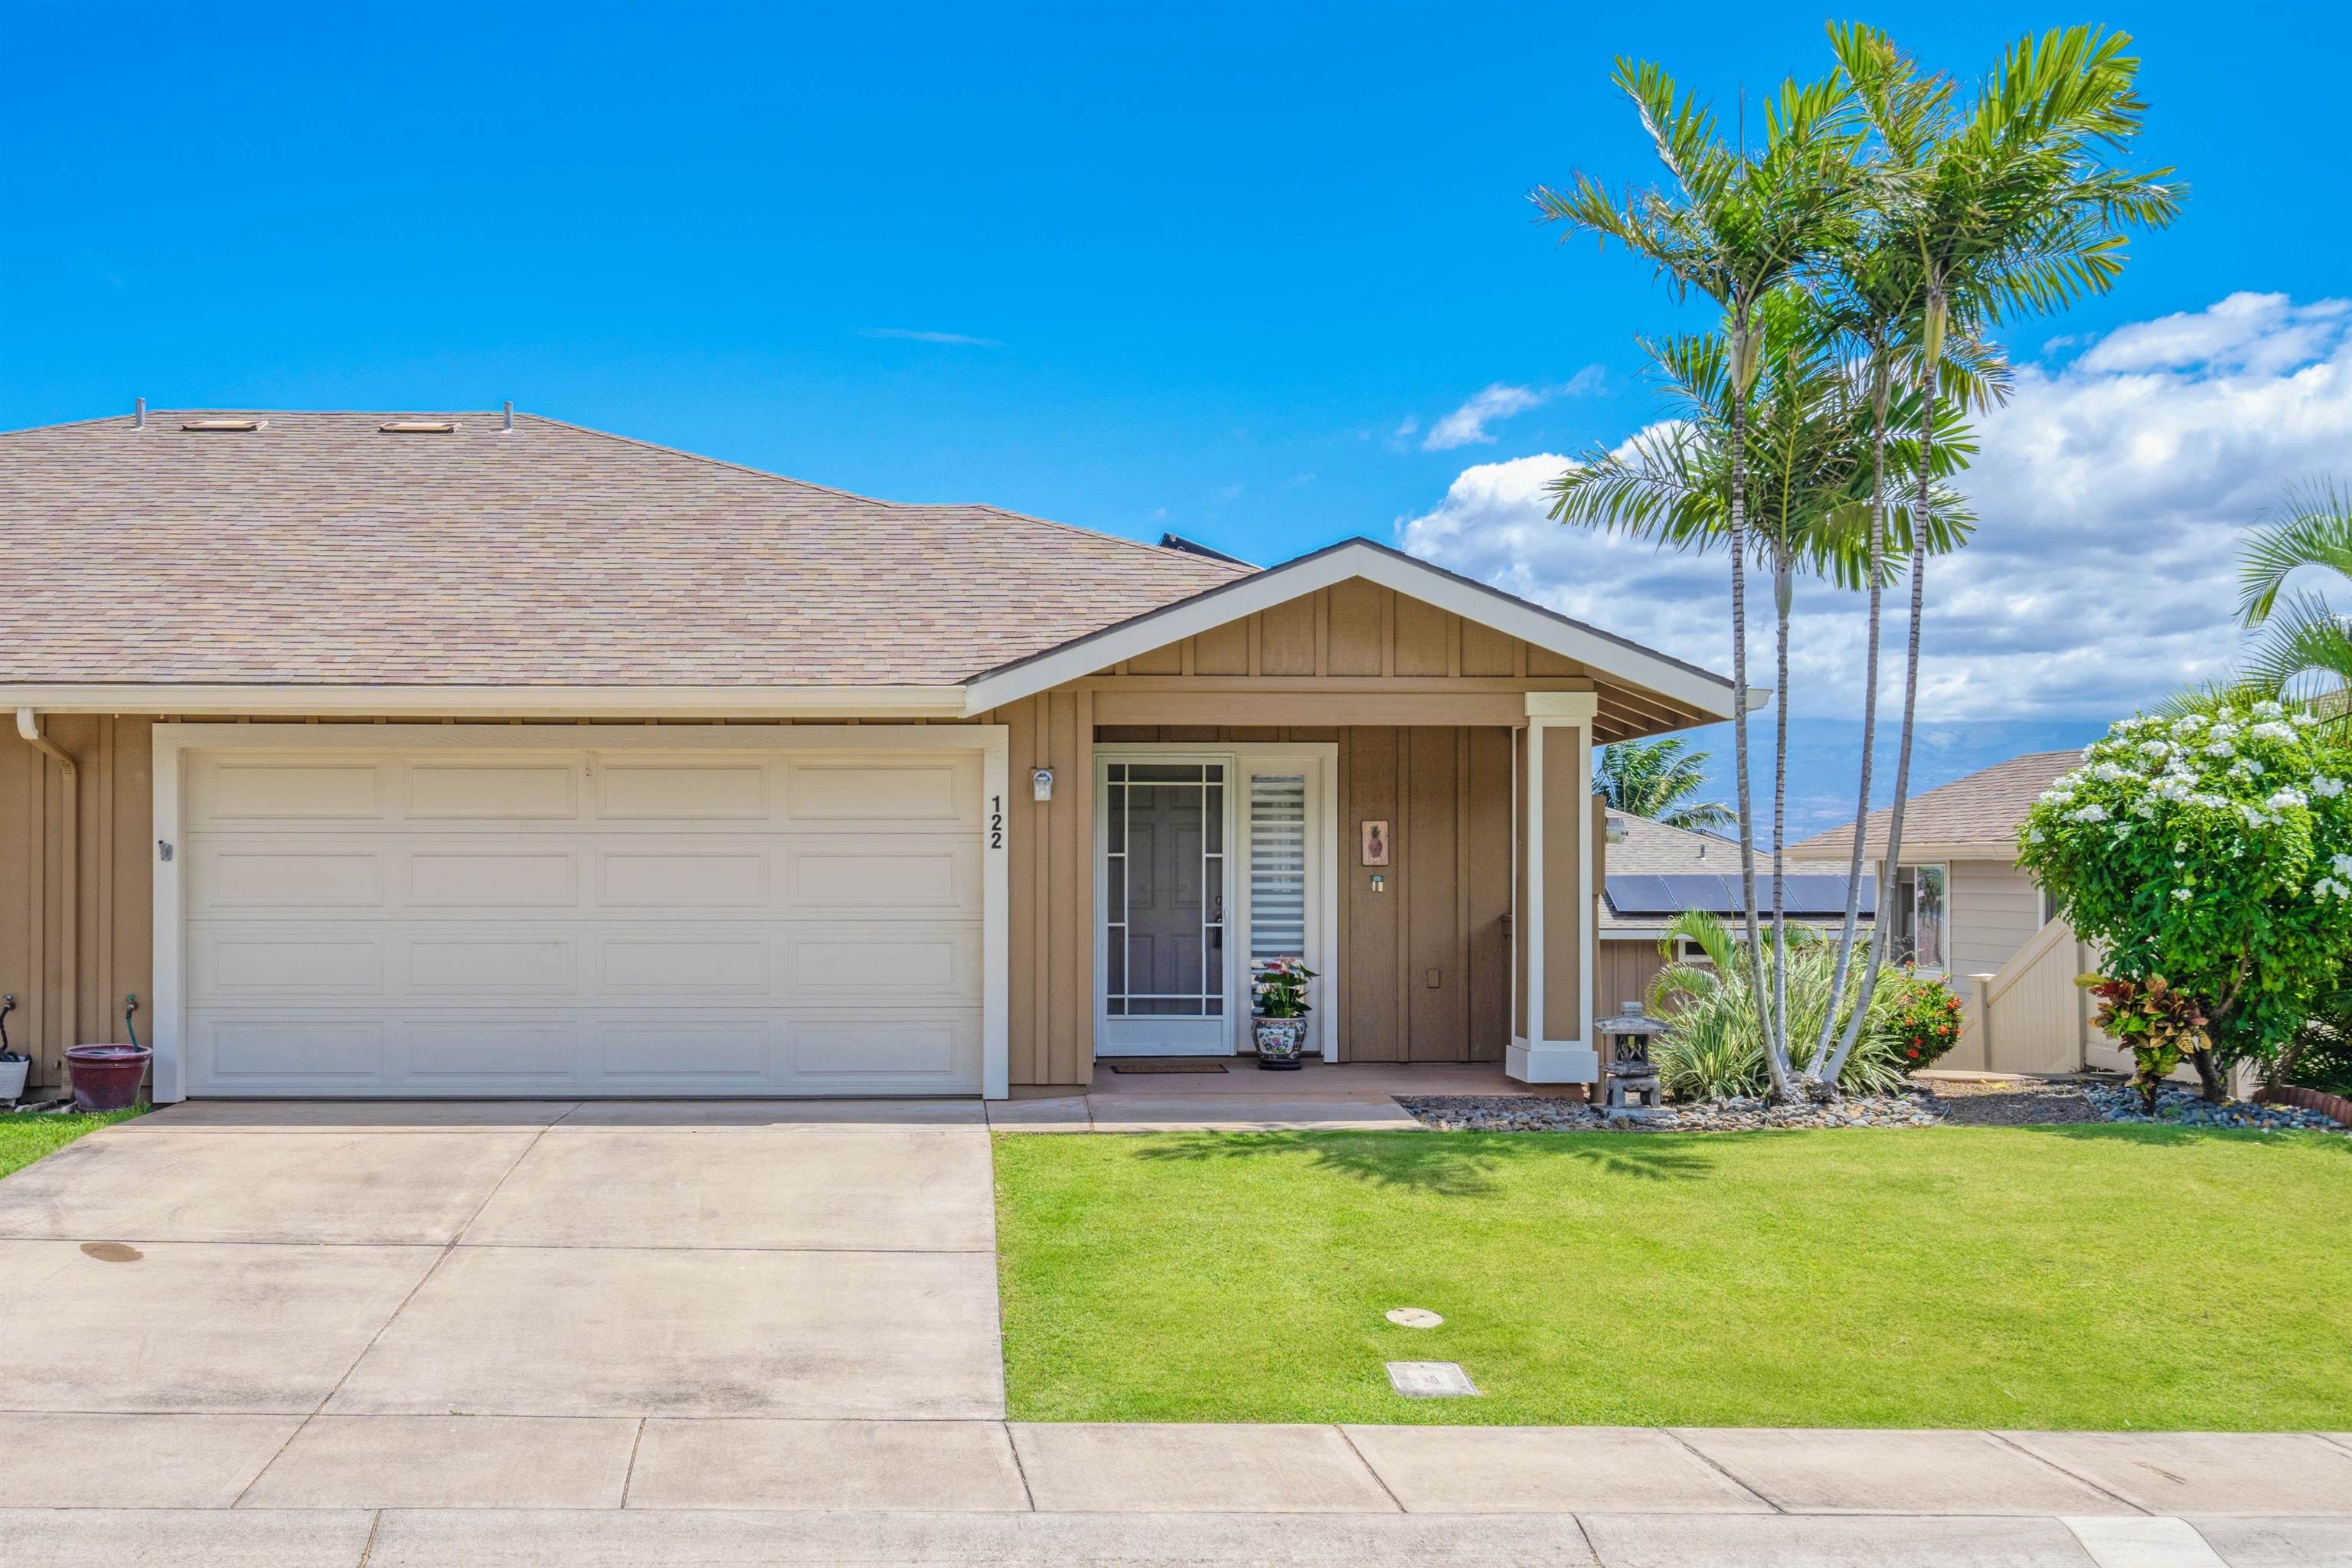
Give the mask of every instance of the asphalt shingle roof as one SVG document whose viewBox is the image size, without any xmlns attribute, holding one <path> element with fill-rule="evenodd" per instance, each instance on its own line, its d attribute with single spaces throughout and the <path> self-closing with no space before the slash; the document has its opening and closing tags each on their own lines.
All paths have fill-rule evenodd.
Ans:
<svg viewBox="0 0 2352 1568">
<path fill-rule="evenodd" d="M 976 505 L 902 505 L 861 497 L 520 413 L 506 435 L 499 414 L 257 413 L 256 432 L 189 432 L 181 426 L 209 412 L 152 411 L 142 429 L 126 416 L 0 434 L 0 552 L 11 581 L 0 680 L 67 683 L 691 686 L 944 686 L 1248 574 L 1254 569 Z M 383 434 L 392 419 L 457 421 L 452 434 Z"/>
<path fill-rule="evenodd" d="M 2055 751 L 2021 755 L 1912 798 L 1906 805 L 1904 833 L 1906 847 L 1914 845 L 1981 847 L 1988 858 L 2011 858 L 2016 851 L 2016 833 L 2032 804 L 2056 778 L 2082 763 L 2080 751 Z M 1850 855 L 1853 839 L 1851 825 L 1810 837 L 1790 847 L 1790 854 L 1815 860 Z M 1883 856 L 1890 813 L 1882 808 L 1866 818 L 1865 856 Z"/>
</svg>

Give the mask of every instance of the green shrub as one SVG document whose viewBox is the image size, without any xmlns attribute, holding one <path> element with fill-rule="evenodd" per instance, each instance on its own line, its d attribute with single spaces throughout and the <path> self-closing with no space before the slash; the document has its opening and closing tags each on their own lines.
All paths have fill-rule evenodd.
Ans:
<svg viewBox="0 0 2352 1568">
<path fill-rule="evenodd" d="M 1664 1089 L 1675 1100 L 1686 1101 L 1762 1095 L 1769 1086 L 1760 1012 L 1748 992 L 1746 946 L 1711 915 L 1689 911 L 1670 923 L 1662 945 L 1670 954 L 1676 938 L 1689 939 L 1706 956 L 1706 962 L 1674 963 L 1654 982 L 1651 1006 L 1666 1020 L 1667 1030 L 1654 1042 L 1652 1054 Z M 1799 1069 L 1810 1068 L 1832 986 L 1836 949 L 1811 928 L 1790 927 L 1787 976 L 1791 1052 Z M 1840 1088 L 1858 1092 L 1886 1092 L 1902 1086 L 1908 1068 L 1889 1029 L 1866 1026 L 1841 1077 Z M 1854 983 L 1867 956 L 1866 944 L 1858 942 L 1839 1024 L 1850 1016 Z M 1766 933 L 1766 980 L 1771 984 L 1770 937 Z M 1881 975 L 1880 995 L 1887 995 L 1890 975 Z"/>
</svg>

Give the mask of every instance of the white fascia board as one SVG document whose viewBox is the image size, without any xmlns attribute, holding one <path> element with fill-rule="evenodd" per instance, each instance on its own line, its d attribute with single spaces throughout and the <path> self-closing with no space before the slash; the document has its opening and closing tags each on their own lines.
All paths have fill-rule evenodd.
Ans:
<svg viewBox="0 0 2352 1568">
<path fill-rule="evenodd" d="M 142 684 L 33 684 L 0 686 L 0 706 L 60 713 L 158 713 L 195 716 L 289 715 L 300 717 L 429 718 L 477 716 L 501 718 L 960 718 L 965 714 L 964 692 L 961 687 L 640 687 Z"/>
<path fill-rule="evenodd" d="M 1558 616 L 1549 611 L 1397 552 L 1359 539 L 1311 554 L 1114 626 L 1027 660 L 982 675 L 966 687 L 966 715 L 977 714 L 1066 683 L 1131 658 L 1352 578 L 1362 578 L 1583 664 L 1596 673 L 1657 692 L 1705 714 L 1727 720 L 1734 713 L 1728 684 L 1703 670 Z"/>
</svg>

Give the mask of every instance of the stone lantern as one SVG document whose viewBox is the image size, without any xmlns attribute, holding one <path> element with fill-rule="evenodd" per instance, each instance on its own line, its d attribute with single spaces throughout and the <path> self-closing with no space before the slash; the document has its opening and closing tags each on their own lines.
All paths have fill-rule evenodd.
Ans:
<svg viewBox="0 0 2352 1568">
<path fill-rule="evenodd" d="M 1638 1003 L 1625 1002 L 1619 1016 L 1600 1020 L 1595 1026 L 1602 1043 L 1601 1107 L 1605 1114 L 1654 1112 L 1663 1109 L 1660 1085 L 1649 1055 L 1649 1041 L 1666 1028 L 1664 1022 L 1646 1014 Z"/>
</svg>

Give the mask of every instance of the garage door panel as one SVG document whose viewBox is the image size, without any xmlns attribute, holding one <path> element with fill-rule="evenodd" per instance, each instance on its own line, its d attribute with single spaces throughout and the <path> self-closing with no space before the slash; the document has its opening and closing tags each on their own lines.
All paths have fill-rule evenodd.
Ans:
<svg viewBox="0 0 2352 1568">
<path fill-rule="evenodd" d="M 782 937 L 788 1000 L 793 1004 L 841 1005 L 867 1002 L 904 1005 L 977 1006 L 981 1001 L 979 953 L 982 933 L 977 925 L 956 930 L 876 923 L 791 928 Z"/>
<path fill-rule="evenodd" d="M 472 843 L 437 844 L 407 849 L 402 854 L 405 906 L 419 910 L 572 909 L 580 903 L 580 851 L 562 845 L 527 848 L 509 848 L 488 841 Z"/>
<path fill-rule="evenodd" d="M 975 837 L 863 835 L 788 842 L 780 851 L 782 904 L 795 918 L 873 919 L 978 918 L 982 912 L 981 852 Z"/>
<path fill-rule="evenodd" d="M 770 816 L 768 768 L 755 761 L 625 761 L 607 758 L 595 765 L 599 817 L 616 820 L 696 822 L 763 820 Z"/>
<path fill-rule="evenodd" d="M 775 1026 L 770 1017 L 693 1019 L 665 1014 L 602 1020 L 592 1028 L 590 1057 L 596 1066 L 591 1085 L 634 1091 L 647 1089 L 664 1092 L 726 1092 L 730 1086 L 755 1088 L 772 1081 Z"/>
<path fill-rule="evenodd" d="M 185 806 L 190 822 L 244 822 L 376 821 L 383 816 L 390 762 L 375 760 L 329 761 L 313 758 L 241 757 L 234 759 L 196 758 L 189 769 Z"/>
<path fill-rule="evenodd" d="M 808 752 L 400 752 L 379 755 L 187 757 L 181 851 L 189 1088 L 195 1093 L 253 1095 L 971 1093 L 981 1089 L 983 909 L 978 760 L 973 753 Z"/>
<path fill-rule="evenodd" d="M 411 762 L 403 770 L 404 814 L 409 820 L 444 822 L 534 822 L 578 820 L 584 763 L 575 761 L 516 760 L 509 762 L 473 761 Z"/>
<path fill-rule="evenodd" d="M 759 909 L 770 903 L 767 850 L 761 845 L 692 847 L 631 841 L 625 847 L 609 847 L 597 850 L 599 905 L 621 909 L 661 909 L 688 911 L 709 909 Z"/>
<path fill-rule="evenodd" d="M 572 938 L 506 933 L 500 927 L 492 926 L 462 932 L 436 928 L 426 931 L 404 931 L 402 942 L 405 959 L 403 997 L 412 1000 L 536 993 L 568 998 L 577 994 L 582 982 L 578 942 Z"/>
<path fill-rule="evenodd" d="M 384 942 L 366 930 L 344 934 L 291 934 L 281 925 L 261 923 L 201 930 L 190 942 L 188 973 L 190 1000 L 196 1005 L 228 1003 L 253 1005 L 329 997 L 381 998 L 387 994 Z"/>
<path fill-rule="evenodd" d="M 185 874 L 187 907 L 192 915 L 215 911 L 260 912 L 275 910 L 378 910 L 383 905 L 387 888 L 385 851 L 378 847 L 344 841 L 308 843 L 214 840 L 193 843 Z"/>
<path fill-rule="evenodd" d="M 555 1089 L 570 1087 L 578 1076 L 579 1032 L 574 1021 L 529 1015 L 501 1016 L 474 1016 L 460 1019 L 412 1019 L 404 1027 L 408 1084 L 454 1092 L 490 1092 L 515 1087 Z"/>
<path fill-rule="evenodd" d="M 589 987 L 598 1000 L 625 1004 L 651 997 L 766 998 L 771 986 L 771 942 L 766 931 L 754 928 L 748 932 L 668 935 L 623 934 L 599 938 Z"/>
<path fill-rule="evenodd" d="M 310 1014 L 257 1015 L 227 1011 L 191 1014 L 192 1054 L 200 1081 L 207 1080 L 231 1094 L 248 1085 L 263 1091 L 332 1090 L 338 1087 L 363 1089 L 386 1078 L 388 1026 L 383 1019 L 327 1019 Z"/>
<path fill-rule="evenodd" d="M 963 757 L 943 757 L 915 763 L 883 758 L 793 761 L 786 763 L 786 818 L 795 824 L 867 824 L 886 822 L 914 827 L 948 828 L 977 824 L 979 782 L 975 764 Z"/>
<path fill-rule="evenodd" d="M 817 1087 L 849 1089 L 855 1084 L 886 1085 L 885 1091 L 924 1092 L 977 1087 L 965 1079 L 965 1064 L 977 1058 L 981 1020 L 977 1012 L 923 1013 L 894 1010 L 879 1014 L 863 1011 L 795 1016 L 785 1025 L 785 1049 L 793 1073 Z"/>
</svg>

